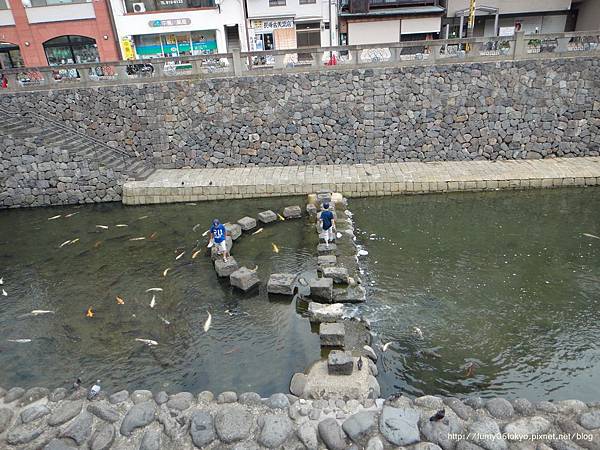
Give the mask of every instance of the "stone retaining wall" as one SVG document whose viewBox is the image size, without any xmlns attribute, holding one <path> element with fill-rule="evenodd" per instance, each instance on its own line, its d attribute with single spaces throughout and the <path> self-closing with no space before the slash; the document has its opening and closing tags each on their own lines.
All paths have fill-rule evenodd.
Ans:
<svg viewBox="0 0 600 450">
<path fill-rule="evenodd" d="M 495 159 L 535 159 L 553 156 L 596 156 L 600 154 L 600 84 L 598 77 L 600 62 L 596 59 L 567 59 L 353 70 L 205 80 L 185 80 L 161 83 L 131 84 L 100 88 L 65 89 L 0 96 L 0 107 L 36 111 L 133 154 L 139 154 L 159 168 L 329 164 L 343 164 L 367 162 Z"/>
<path fill-rule="evenodd" d="M 508 400 L 496 398 L 485 401 L 476 396 L 464 399 L 427 396 L 411 399 L 400 396 L 387 399 L 345 400 L 341 399 L 319 400 L 299 399 L 291 395 L 277 394 L 265 399 L 254 393 L 224 392 L 215 397 L 210 391 L 196 395 L 186 392 L 171 394 L 141 390 L 130 393 L 122 391 L 109 395 L 103 391 L 92 401 L 85 399 L 87 391 L 59 388 L 51 392 L 44 388 L 4 390 L 0 388 L 0 449 L 68 449 L 79 448 L 102 449 L 191 449 L 196 448 L 219 449 L 326 449 L 334 450 L 357 449 L 379 450 L 405 447 L 414 450 L 502 450 L 509 449 L 530 450 L 600 449 L 600 402 L 587 403 L 577 400 L 532 403 L 525 399 Z M 444 408 L 445 418 L 431 422 L 431 417 Z"/>
</svg>

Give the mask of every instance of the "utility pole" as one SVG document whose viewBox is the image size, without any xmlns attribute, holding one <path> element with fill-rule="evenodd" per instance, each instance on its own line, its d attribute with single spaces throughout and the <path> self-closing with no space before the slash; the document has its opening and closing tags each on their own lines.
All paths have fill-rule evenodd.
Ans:
<svg viewBox="0 0 600 450">
<path fill-rule="evenodd" d="M 469 11 L 468 24 L 467 37 L 473 37 L 474 27 L 475 23 L 476 1 L 477 0 L 470 0 L 470 6 Z"/>
</svg>

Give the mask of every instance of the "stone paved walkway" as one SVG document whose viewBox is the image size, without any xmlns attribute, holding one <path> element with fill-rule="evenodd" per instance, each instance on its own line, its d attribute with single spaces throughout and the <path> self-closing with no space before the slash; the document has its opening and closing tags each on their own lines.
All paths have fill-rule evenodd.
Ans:
<svg viewBox="0 0 600 450">
<path fill-rule="evenodd" d="M 322 189 L 339 192 L 348 197 L 377 196 L 401 194 L 509 189 L 548 188 L 552 187 L 600 185 L 600 157 L 582 157 L 538 160 L 439 162 L 419 162 L 347 165 L 269 167 L 206 169 L 182 169 L 158 170 L 146 180 L 126 182 L 123 191 L 123 204 L 163 203 L 308 194 Z"/>
</svg>

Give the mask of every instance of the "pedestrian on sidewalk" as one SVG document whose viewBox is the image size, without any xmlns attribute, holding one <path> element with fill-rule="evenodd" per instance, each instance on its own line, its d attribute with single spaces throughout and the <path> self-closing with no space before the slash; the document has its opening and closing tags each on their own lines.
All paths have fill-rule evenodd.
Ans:
<svg viewBox="0 0 600 450">
<path fill-rule="evenodd" d="M 228 254 L 227 250 L 226 237 L 227 233 L 224 225 L 220 223 L 219 219 L 214 219 L 212 225 L 210 229 L 210 240 L 208 246 L 209 248 L 216 244 L 217 248 L 217 253 L 223 255 L 223 261 L 227 263 Z"/>
<path fill-rule="evenodd" d="M 322 229 L 326 247 L 329 247 L 329 241 L 334 239 L 334 233 L 336 228 L 334 216 L 333 212 L 329 210 L 329 204 L 324 202 L 323 209 L 319 215 L 319 223 Z"/>
</svg>

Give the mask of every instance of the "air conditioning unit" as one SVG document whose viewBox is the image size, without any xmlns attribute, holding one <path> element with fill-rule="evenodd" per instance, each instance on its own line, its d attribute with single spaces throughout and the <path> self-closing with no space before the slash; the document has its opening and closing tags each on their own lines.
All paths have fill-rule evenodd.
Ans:
<svg viewBox="0 0 600 450">
<path fill-rule="evenodd" d="M 145 4 L 143 3 L 133 3 L 133 11 L 136 13 L 141 13 L 146 12 Z"/>
</svg>

